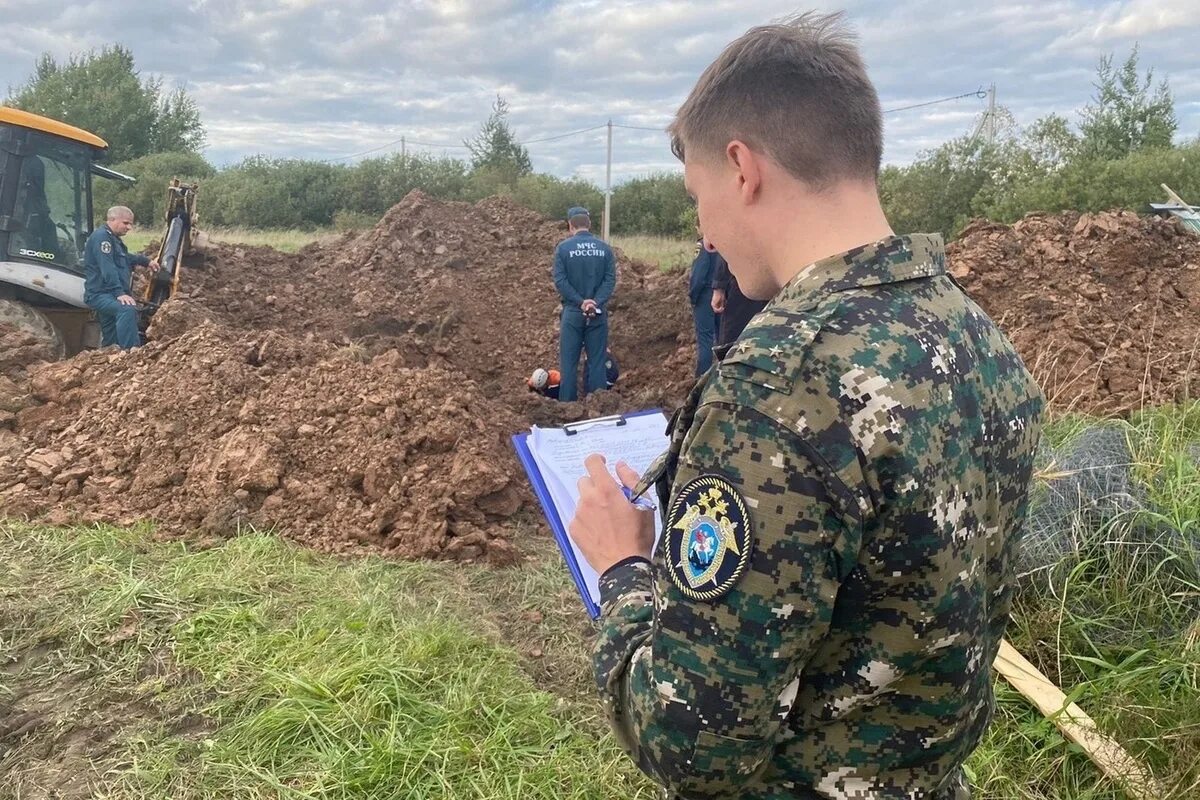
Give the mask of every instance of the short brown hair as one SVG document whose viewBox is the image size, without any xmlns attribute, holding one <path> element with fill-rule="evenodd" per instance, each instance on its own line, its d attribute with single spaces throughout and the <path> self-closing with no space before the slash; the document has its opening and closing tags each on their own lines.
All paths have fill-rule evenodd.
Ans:
<svg viewBox="0 0 1200 800">
<path fill-rule="evenodd" d="M 682 162 L 686 148 L 702 156 L 718 156 L 734 138 L 769 156 L 796 177 L 820 188 L 841 179 L 876 179 L 880 168 L 883 148 L 882 115 L 876 90 L 869 79 L 853 33 L 844 25 L 844 13 L 822 14 L 810 12 L 773 24 L 753 28 L 729 45 L 704 72 L 669 127 L 673 152 Z"/>
<path fill-rule="evenodd" d="M 569 218 L 568 221 L 570 225 L 579 230 L 590 230 L 591 222 L 589 215 L 583 214 L 585 215 L 576 215 Z"/>
</svg>

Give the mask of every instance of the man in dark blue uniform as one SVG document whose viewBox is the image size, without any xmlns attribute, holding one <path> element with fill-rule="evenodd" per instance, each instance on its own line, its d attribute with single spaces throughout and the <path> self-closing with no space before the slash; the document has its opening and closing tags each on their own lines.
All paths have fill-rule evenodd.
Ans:
<svg viewBox="0 0 1200 800">
<path fill-rule="evenodd" d="M 719 317 L 712 306 L 713 284 L 717 269 L 724 266 L 724 260 L 702 235 L 697 241 L 695 257 L 690 273 L 689 290 L 689 298 L 693 311 L 697 348 L 696 376 L 704 375 L 711 367 Z"/>
<path fill-rule="evenodd" d="M 606 388 L 605 359 L 608 335 L 607 304 L 615 288 L 616 276 L 615 256 L 609 245 L 590 233 L 590 217 L 587 210 L 581 207 L 572 207 L 568 212 L 569 237 L 558 245 L 554 257 L 553 274 L 555 285 L 562 299 L 560 335 L 560 371 L 562 379 L 558 400 L 568 402 L 578 399 L 578 367 L 581 350 L 586 350 L 588 364 L 585 379 L 585 392 L 592 392 Z"/>
<path fill-rule="evenodd" d="M 717 347 L 721 347 L 737 340 L 750 321 L 766 307 L 766 301 L 754 300 L 743 294 L 735 277 L 730 270 L 727 262 L 723 258 L 714 268 L 711 305 L 714 311 L 720 318 L 719 332 L 717 338 Z"/>
<path fill-rule="evenodd" d="M 116 206 L 108 210 L 106 222 L 89 236 L 85 248 L 85 303 L 94 310 L 101 329 L 101 346 L 116 344 L 123 349 L 131 349 L 142 344 L 138 328 L 138 311 L 137 304 L 131 293 L 131 266 L 149 266 L 153 271 L 158 269 L 158 262 L 140 254 L 130 254 L 121 238 L 134 226 L 134 215 L 128 207 Z"/>
</svg>

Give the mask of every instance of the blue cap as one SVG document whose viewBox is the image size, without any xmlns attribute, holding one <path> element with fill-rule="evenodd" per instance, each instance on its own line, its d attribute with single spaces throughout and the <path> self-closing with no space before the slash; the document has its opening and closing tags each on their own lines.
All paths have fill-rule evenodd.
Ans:
<svg viewBox="0 0 1200 800">
<path fill-rule="evenodd" d="M 590 216 L 588 210 L 583 207 L 576 206 L 568 209 L 567 216 L 568 219 L 578 216 Z"/>
</svg>

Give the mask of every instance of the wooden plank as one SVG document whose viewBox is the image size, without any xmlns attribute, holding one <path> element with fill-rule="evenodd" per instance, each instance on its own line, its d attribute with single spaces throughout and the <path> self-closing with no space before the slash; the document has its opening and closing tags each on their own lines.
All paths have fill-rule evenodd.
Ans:
<svg viewBox="0 0 1200 800">
<path fill-rule="evenodd" d="M 1170 201 L 1189 210 L 1195 210 L 1191 205 L 1187 203 L 1166 184 L 1164 183 L 1160 184 L 1160 186 L 1166 193 Z"/>
<path fill-rule="evenodd" d="M 1036 706 L 1042 714 L 1052 721 L 1066 737 L 1083 748 L 1104 774 L 1122 786 L 1134 800 L 1157 800 L 1164 796 L 1164 791 L 1149 771 L 1114 740 L 1099 731 L 1095 723 L 1077 704 L 1068 702 L 1065 694 L 1006 640 L 1002 640 L 994 667 L 1013 687 Z"/>
</svg>

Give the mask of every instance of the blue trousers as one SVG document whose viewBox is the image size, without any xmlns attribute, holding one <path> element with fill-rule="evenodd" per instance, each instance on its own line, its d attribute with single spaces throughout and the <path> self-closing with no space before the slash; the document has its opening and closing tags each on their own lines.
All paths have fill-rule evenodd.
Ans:
<svg viewBox="0 0 1200 800">
<path fill-rule="evenodd" d="M 135 348 L 142 344 L 138 326 L 138 311 L 136 306 L 123 305 L 112 295 L 101 296 L 88 298 L 87 303 L 95 312 L 101 331 L 101 347 L 116 344 L 123 349 Z"/>
<path fill-rule="evenodd" d="M 561 381 L 558 399 L 563 402 L 578 400 L 578 367 L 581 350 L 587 350 L 587 373 L 585 377 L 585 392 L 589 393 L 606 388 L 606 370 L 605 366 L 608 332 L 607 311 L 588 320 L 579 308 L 566 308 L 562 309 L 560 332 L 560 363 Z"/>
<path fill-rule="evenodd" d="M 702 302 L 693 306 L 697 351 L 697 357 L 696 376 L 704 375 L 711 367 L 713 359 L 713 349 L 716 339 L 719 321 L 719 315 L 715 314 L 709 302 Z"/>
</svg>

